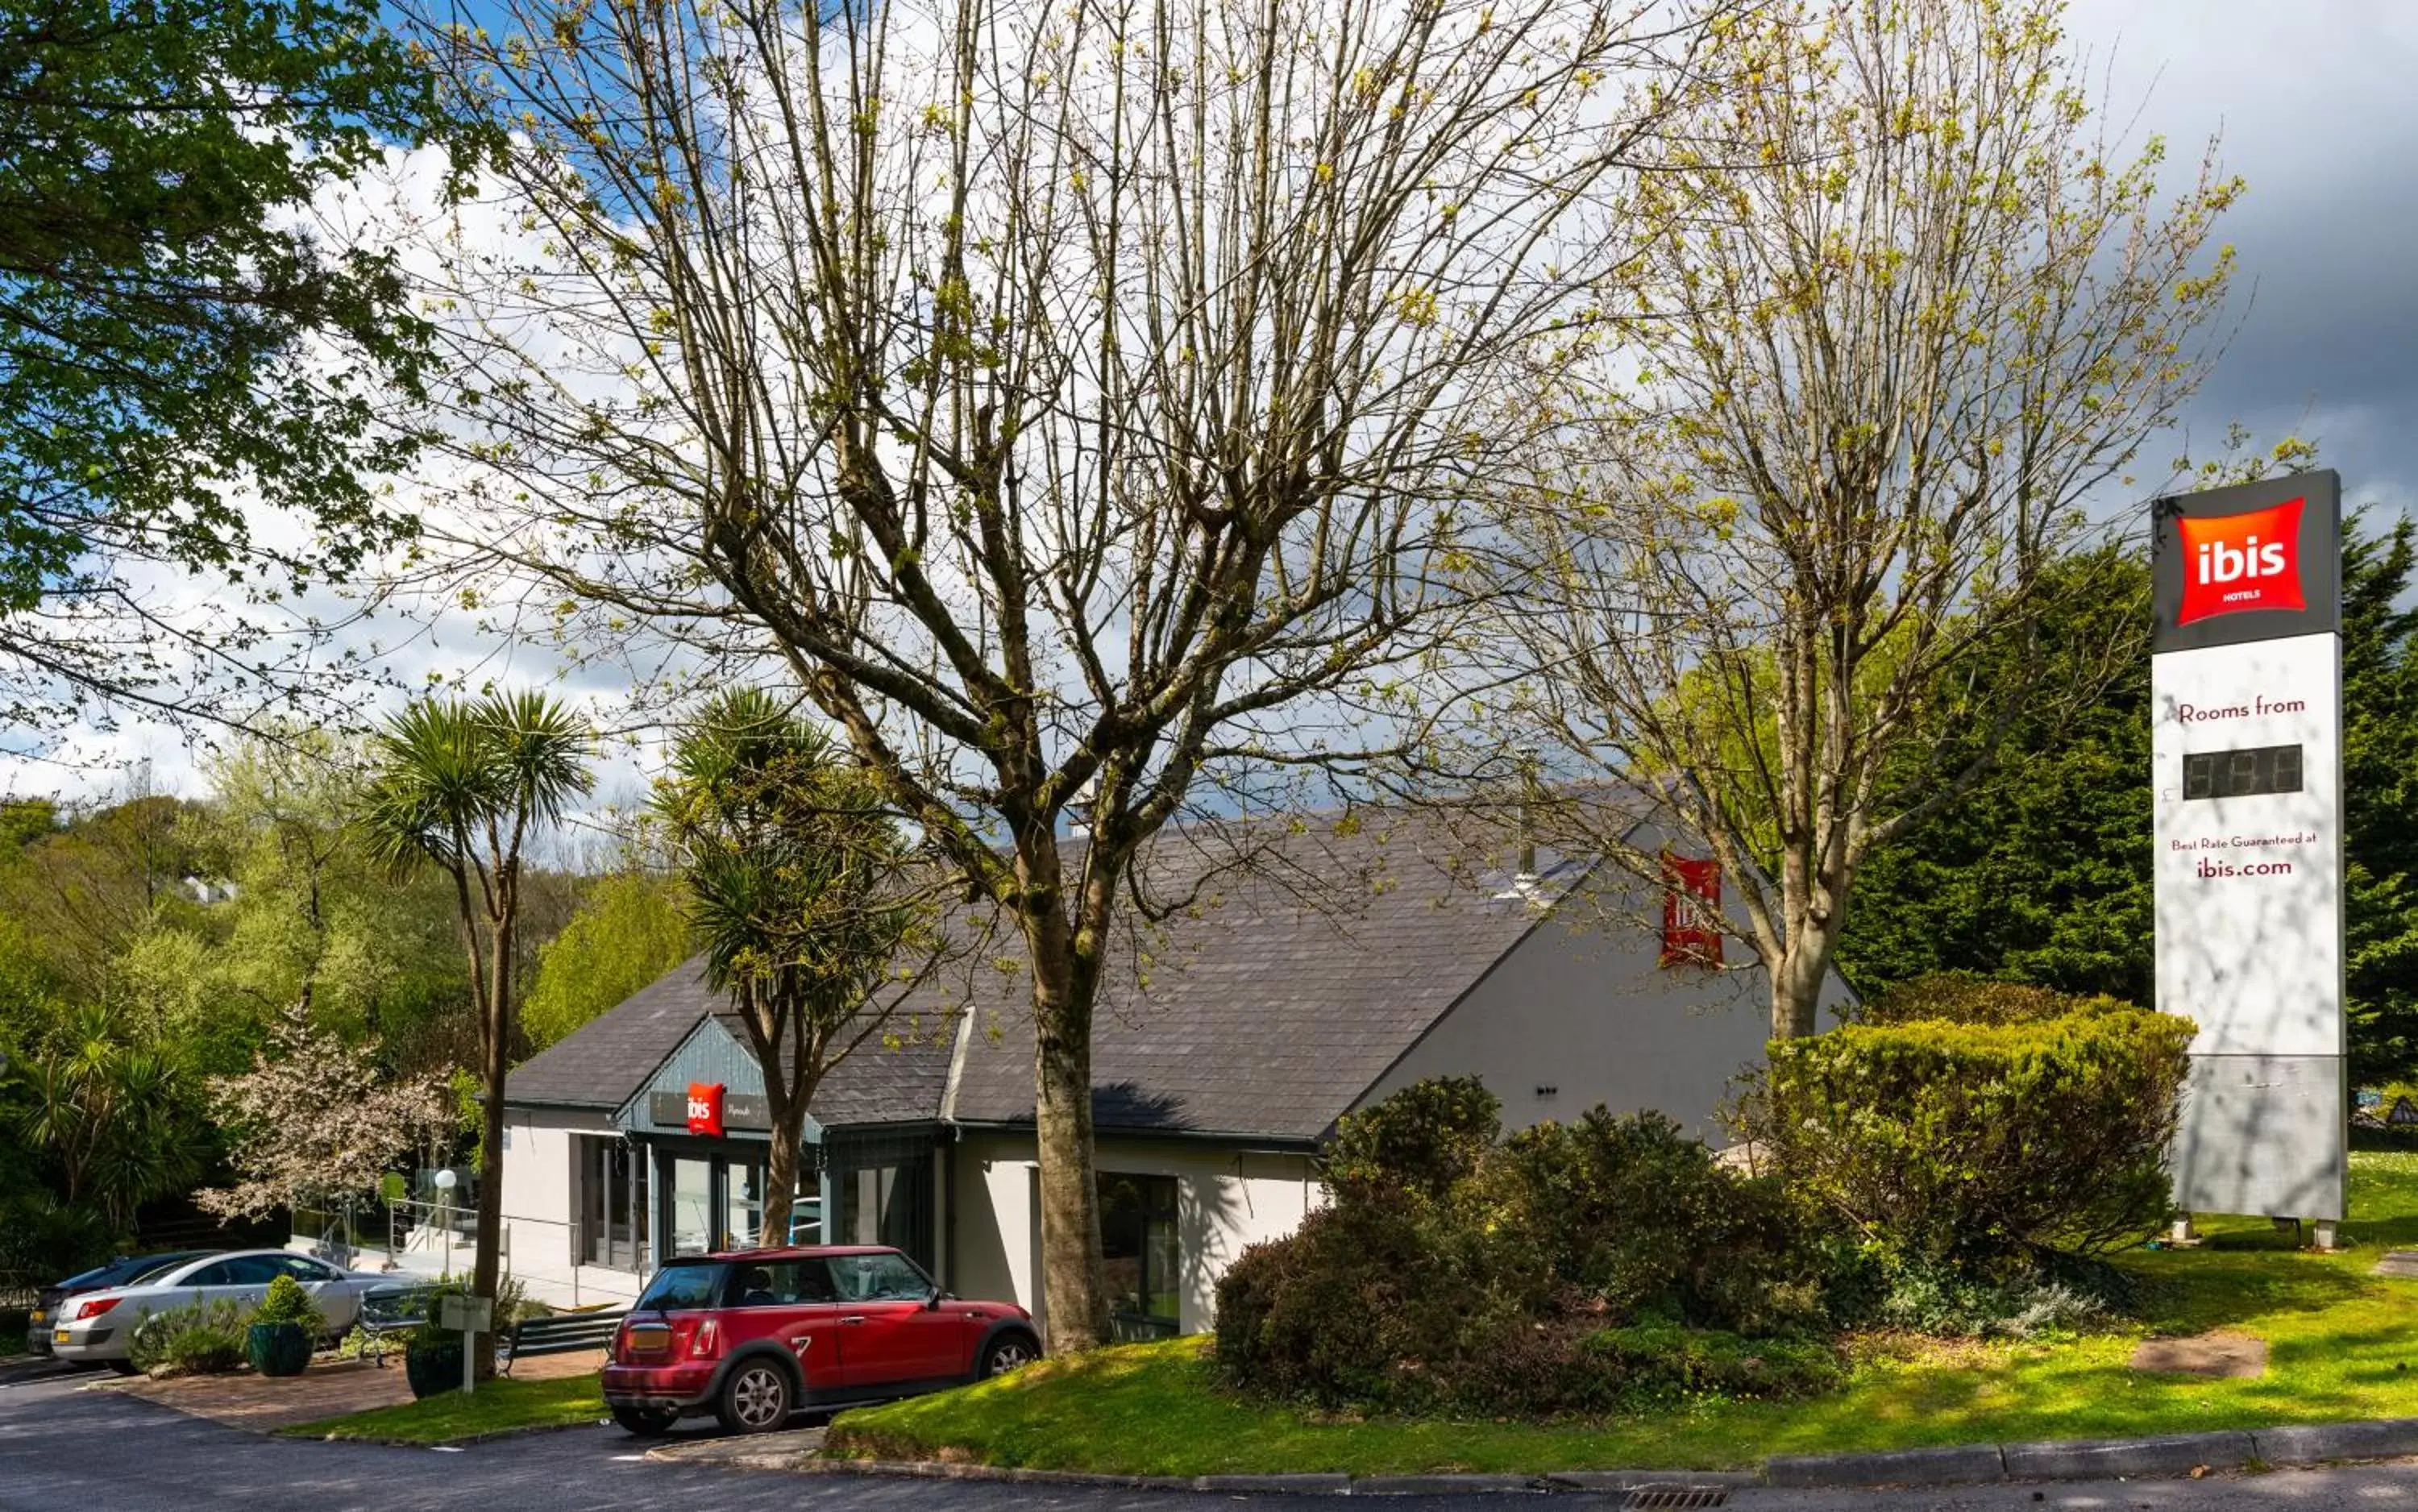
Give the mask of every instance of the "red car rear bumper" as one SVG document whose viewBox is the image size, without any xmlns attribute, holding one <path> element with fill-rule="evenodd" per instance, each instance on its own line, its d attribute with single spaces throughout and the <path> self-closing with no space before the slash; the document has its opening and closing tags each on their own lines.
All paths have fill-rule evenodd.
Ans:
<svg viewBox="0 0 2418 1512">
<path fill-rule="evenodd" d="M 651 1409 L 689 1408 L 702 1405 L 710 1398 L 717 1362 L 695 1361 L 659 1367 L 608 1365 L 603 1372 L 602 1394 L 609 1406 Z"/>
</svg>

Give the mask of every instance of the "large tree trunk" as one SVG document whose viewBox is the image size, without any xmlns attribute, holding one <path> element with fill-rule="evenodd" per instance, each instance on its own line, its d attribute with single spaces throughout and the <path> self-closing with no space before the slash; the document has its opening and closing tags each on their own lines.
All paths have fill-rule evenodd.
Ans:
<svg viewBox="0 0 2418 1512">
<path fill-rule="evenodd" d="M 1085 970 L 1065 916 L 1055 838 L 1043 834 L 1020 859 L 1028 881 L 1027 909 L 1018 913 L 1032 960 L 1035 1042 L 1036 1134 L 1041 1211 L 1044 1322 L 1053 1352 L 1094 1349 L 1108 1339 L 1108 1313 L 1093 1135 L 1091 1014 L 1098 972 Z"/>
<path fill-rule="evenodd" d="M 1769 966 L 1771 1038 L 1789 1039 L 1810 1036 L 1817 1031 L 1817 1011 L 1835 944 L 1835 931 L 1801 913 L 1785 935 L 1779 958 Z"/>
<path fill-rule="evenodd" d="M 793 1099 L 783 1080 L 776 1054 L 761 1069 L 764 1075 L 767 1107 L 771 1125 L 767 1168 L 767 1191 L 763 1194 L 761 1226 L 758 1241 L 762 1246 L 788 1244 L 803 1140 L 803 1122 L 808 1099 Z M 807 1054 L 807 1046 L 798 1048 L 801 1060 Z"/>
<path fill-rule="evenodd" d="M 1048 988 L 1036 970 L 1036 1134 L 1038 1150 L 1046 1326 L 1053 1353 L 1094 1349 L 1108 1339 L 1108 1314 L 1096 1181 L 1094 1167 L 1091 1046 L 1088 1025 L 1074 1024 L 1066 1013 L 1045 1011 Z"/>
</svg>

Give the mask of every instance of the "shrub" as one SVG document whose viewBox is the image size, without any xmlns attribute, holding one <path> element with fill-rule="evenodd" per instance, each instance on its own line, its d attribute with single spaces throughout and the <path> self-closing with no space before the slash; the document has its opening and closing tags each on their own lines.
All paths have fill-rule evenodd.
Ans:
<svg viewBox="0 0 2418 1512">
<path fill-rule="evenodd" d="M 2170 1209 L 2166 1159 L 2195 1026 L 2176 1016 L 2086 1000 L 2063 1016 L 1980 1024 L 1921 1019 L 1846 1026 L 1818 1037 L 1773 1043 L 1767 1069 L 1751 1079 L 1738 1109 L 1740 1126 L 1792 1191 L 1832 1215 L 1895 1271 L 1945 1270 L 1972 1279 L 2003 1279 L 2030 1268 L 2044 1251 L 2091 1256 L 2136 1242 L 2165 1223 Z"/>
<path fill-rule="evenodd" d="M 1339 1198 L 1369 1199 L 1386 1194 L 1404 1194 L 1432 1201 L 1443 1199 L 1453 1185 L 1470 1176 L 1500 1133 L 1500 1103 L 1476 1077 L 1429 1078 L 1395 1093 L 1370 1108 L 1341 1118 L 1324 1153 L 1324 1175 Z"/>
<path fill-rule="evenodd" d="M 326 1327 L 324 1316 L 316 1302 L 293 1275 L 282 1275 L 272 1280 L 263 1301 L 251 1316 L 250 1322 L 260 1324 L 292 1323 L 299 1325 L 314 1336 L 324 1332 Z"/>
<path fill-rule="evenodd" d="M 148 1315 L 138 1324 L 130 1342 L 130 1362 L 138 1369 L 154 1374 L 218 1374 L 235 1371 L 245 1362 L 249 1316 L 232 1301 L 218 1301 L 173 1308 Z"/>
<path fill-rule="evenodd" d="M 1856 1023 L 1875 1028 L 1918 1022 L 1946 1022 L 1991 1026 L 2033 1023 L 2082 1014 L 2141 1011 L 2132 1005 L 2109 996 L 2079 997 L 2031 985 L 1994 980 L 1963 973 L 1934 973 L 1890 987 L 1863 1005 L 1852 1017 Z"/>
<path fill-rule="evenodd" d="M 1816 1388 L 1837 1377 L 1826 1348 L 1744 1337 L 1796 1329 L 1819 1319 L 1818 1263 L 1775 1187 L 1736 1175 L 1659 1114 L 1615 1117 L 1599 1107 L 1569 1125 L 1542 1124 L 1498 1147 L 1477 1138 L 1493 1127 L 1494 1105 L 1473 1081 L 1416 1087 L 1356 1117 L 1332 1207 L 1312 1214 L 1293 1236 L 1248 1248 L 1220 1281 L 1217 1320 L 1218 1367 L 1230 1382 L 1266 1396 L 1406 1412 L 1599 1412 L 1640 1397 L 1713 1389 L 1759 1396 Z"/>
<path fill-rule="evenodd" d="M 1748 1180 L 1719 1165 L 1708 1148 L 1661 1113 L 1644 1112 L 1615 1117 L 1599 1107 L 1569 1123 L 1544 1123 L 1513 1136 L 1490 1167 L 1492 1222 L 1519 1250 L 1537 1256 L 1558 1286 L 1619 1317 L 1660 1317 L 1705 1327 L 1768 1334 L 1788 1331 L 1819 1318 L 1818 1271 L 1793 1213 L 1776 1184 Z"/>
</svg>

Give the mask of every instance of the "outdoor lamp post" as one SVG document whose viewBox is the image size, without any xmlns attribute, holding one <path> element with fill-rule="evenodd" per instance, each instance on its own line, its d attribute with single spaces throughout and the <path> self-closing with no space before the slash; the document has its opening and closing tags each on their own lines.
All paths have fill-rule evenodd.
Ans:
<svg viewBox="0 0 2418 1512">
<path fill-rule="evenodd" d="M 438 1192 L 438 1224 L 445 1236 L 445 1273 L 451 1275 L 451 1234 L 450 1207 L 451 1195 L 458 1181 L 457 1173 L 450 1168 L 441 1168 L 436 1173 L 435 1184 Z"/>
</svg>

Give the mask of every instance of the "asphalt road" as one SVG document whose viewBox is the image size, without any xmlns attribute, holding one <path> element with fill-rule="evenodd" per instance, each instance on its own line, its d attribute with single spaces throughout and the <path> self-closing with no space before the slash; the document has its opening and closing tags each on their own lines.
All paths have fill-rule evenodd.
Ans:
<svg viewBox="0 0 2418 1512">
<path fill-rule="evenodd" d="M 733 1471 L 645 1462 L 629 1438 L 606 1428 L 532 1435 L 451 1452 L 267 1439 L 203 1422 L 115 1393 L 81 1391 L 89 1376 L 0 1372 L 0 1512 L 425 1512 L 469 1507 L 485 1512 L 987 1512 L 996 1508 L 1063 1508 L 1072 1512 L 1317 1512 L 1326 1499 L 1236 1497 Z M 1855 1492 L 1735 1491 L 1727 1504 L 1743 1512 L 2209 1512 L 2224 1509 L 2418 1511 L 2418 1462 L 2203 1479 L 1989 1487 L 1943 1491 Z M 1552 1497 L 1386 1498 L 1387 1512 L 1483 1512 L 1538 1505 L 1581 1512 L 1617 1505 L 1614 1499 L 1567 1495 Z"/>
</svg>

